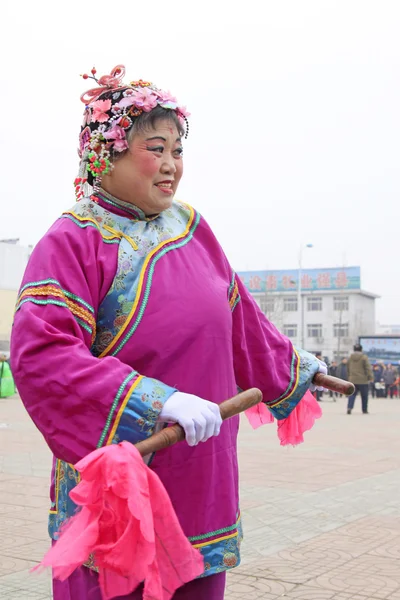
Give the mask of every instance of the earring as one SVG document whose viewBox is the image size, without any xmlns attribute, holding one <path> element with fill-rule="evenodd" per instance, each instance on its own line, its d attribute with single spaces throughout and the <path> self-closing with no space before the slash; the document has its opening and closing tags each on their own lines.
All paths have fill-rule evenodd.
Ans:
<svg viewBox="0 0 400 600">
<path fill-rule="evenodd" d="M 92 150 L 88 155 L 87 169 L 92 175 L 94 179 L 93 186 L 93 193 L 91 196 L 92 201 L 97 202 L 98 200 L 97 195 L 101 187 L 101 179 L 102 175 L 107 174 L 111 171 L 113 166 L 110 159 L 110 152 L 106 149 L 104 144 L 101 144 L 100 151 Z"/>
<path fill-rule="evenodd" d="M 87 165 L 87 169 L 95 178 L 107 174 L 111 170 L 112 166 L 110 159 L 110 152 L 102 145 L 100 152 L 98 153 L 94 150 L 91 151 L 88 156 L 89 161 Z"/>
<path fill-rule="evenodd" d="M 85 183 L 87 183 L 87 178 L 77 177 L 74 182 L 76 200 L 77 200 L 78 203 L 84 196 L 85 195 L 84 188 Z"/>
<path fill-rule="evenodd" d="M 93 192 L 91 196 L 90 197 L 93 202 L 98 203 L 99 199 L 97 195 L 100 191 L 101 187 L 101 177 L 97 176 L 94 178 L 93 187 Z"/>
</svg>

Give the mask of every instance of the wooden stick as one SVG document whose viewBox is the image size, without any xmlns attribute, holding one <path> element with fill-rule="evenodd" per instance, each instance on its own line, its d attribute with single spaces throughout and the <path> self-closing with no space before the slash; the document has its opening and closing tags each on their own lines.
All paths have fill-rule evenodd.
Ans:
<svg viewBox="0 0 400 600">
<path fill-rule="evenodd" d="M 135 445 L 143 457 L 173 445 L 185 439 L 185 433 L 182 427 L 178 423 L 164 429 Z M 251 388 L 220 404 L 221 419 L 225 420 L 244 411 L 262 401 L 262 392 L 256 388 Z M 335 377 L 319 373 L 314 376 L 313 381 L 314 384 L 343 394 L 347 396 L 351 395 L 355 389 L 353 384 Z"/>
<path fill-rule="evenodd" d="M 313 381 L 314 385 L 321 386 L 329 390 L 342 394 L 346 396 L 350 396 L 355 392 L 355 387 L 353 383 L 328 375 L 325 375 L 321 373 L 318 373 L 314 376 Z"/>
<path fill-rule="evenodd" d="M 135 445 L 142 456 L 144 456 L 168 447 L 176 443 L 185 439 L 185 433 L 183 429 L 178 423 L 174 425 L 166 428 L 146 439 L 140 442 Z M 246 410 L 259 403 L 262 399 L 262 394 L 260 390 L 256 388 L 251 388 L 220 404 L 219 406 L 222 419 L 225 420 Z"/>
</svg>

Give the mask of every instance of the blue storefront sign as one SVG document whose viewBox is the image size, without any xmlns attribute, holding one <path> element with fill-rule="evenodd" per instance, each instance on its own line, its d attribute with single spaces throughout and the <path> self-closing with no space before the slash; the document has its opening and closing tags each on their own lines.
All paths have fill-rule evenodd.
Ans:
<svg viewBox="0 0 400 600">
<path fill-rule="evenodd" d="M 345 268 L 310 269 L 302 270 L 301 277 L 301 289 L 306 292 L 308 290 L 312 291 L 319 290 L 357 290 L 361 288 L 360 277 L 360 267 L 347 267 Z M 238 275 L 251 293 L 270 292 L 296 292 L 298 289 L 299 270 L 295 270 L 247 271 L 238 272 Z"/>
<path fill-rule="evenodd" d="M 400 361 L 400 337 L 377 337 L 360 337 L 360 344 L 362 345 L 363 351 L 368 357 L 371 362 L 399 363 Z"/>
</svg>

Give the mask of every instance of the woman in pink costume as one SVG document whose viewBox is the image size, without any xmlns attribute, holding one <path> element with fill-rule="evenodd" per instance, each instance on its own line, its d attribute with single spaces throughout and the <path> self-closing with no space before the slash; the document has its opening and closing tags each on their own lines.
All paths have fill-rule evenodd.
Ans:
<svg viewBox="0 0 400 600">
<path fill-rule="evenodd" d="M 49 525 L 50 536 L 55 540 L 62 524 L 76 509 L 68 495 L 79 479 L 73 465 L 96 448 L 123 440 L 135 443 L 151 435 L 160 422 L 179 422 L 186 431 L 186 440 L 151 457 L 150 465 L 165 486 L 186 537 L 204 556 L 204 575 L 178 589 L 174 599 L 221 600 L 224 596 L 226 570 L 240 563 L 241 520 L 238 493 L 237 440 L 239 417 L 221 423 L 217 404 L 236 394 L 238 388 L 260 387 L 265 405 L 278 421 L 294 417 L 315 373 L 326 368 L 308 353 L 298 350 L 267 320 L 235 274 L 207 222 L 192 206 L 173 199 L 183 172 L 182 139 L 188 132 L 187 114 L 174 97 L 141 80 L 123 84 L 124 68 L 118 65 L 109 76 L 94 80 L 99 85 L 82 96 L 85 108 L 80 137 L 80 173 L 75 183 L 78 202 L 59 218 L 36 246 L 28 265 L 18 299 L 12 338 L 13 370 L 22 401 L 54 454 Z M 54 600 L 101 600 L 97 575 L 90 564 L 75 571 L 65 582 L 54 581 Z M 123 599 L 141 599 L 140 588 Z"/>
</svg>

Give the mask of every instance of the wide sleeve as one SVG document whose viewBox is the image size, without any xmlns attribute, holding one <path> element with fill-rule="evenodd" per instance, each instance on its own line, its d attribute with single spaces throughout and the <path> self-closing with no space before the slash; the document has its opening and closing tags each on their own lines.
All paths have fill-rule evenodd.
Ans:
<svg viewBox="0 0 400 600">
<path fill-rule="evenodd" d="M 96 228 L 79 229 L 68 221 L 61 218 L 37 245 L 29 261 L 17 302 L 12 334 L 11 347 L 12 368 L 18 390 L 25 407 L 56 457 L 68 463 L 75 463 L 95 449 L 119 440 L 126 440 L 134 443 L 147 437 L 153 433 L 159 414 L 165 402 L 175 390 L 159 381 L 142 376 L 130 366 L 113 357 L 96 358 L 90 351 L 96 331 L 97 309 L 109 286 L 110 263 L 116 266 L 118 245 L 106 244 Z"/>
<path fill-rule="evenodd" d="M 319 363 L 314 356 L 302 350 L 295 349 L 289 339 L 280 333 L 277 329 L 264 315 L 238 276 L 234 273 L 229 291 L 229 300 L 233 314 L 233 345 L 234 367 L 237 384 L 242 389 L 257 387 L 263 392 L 263 401 L 276 419 L 281 420 L 289 416 L 307 392 L 314 376 L 319 371 Z"/>
</svg>

